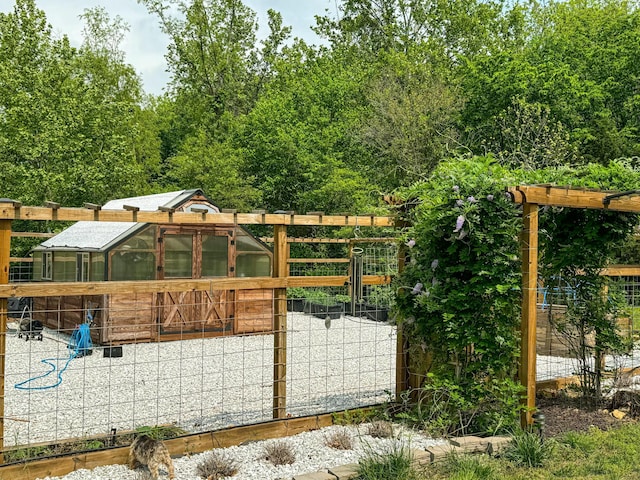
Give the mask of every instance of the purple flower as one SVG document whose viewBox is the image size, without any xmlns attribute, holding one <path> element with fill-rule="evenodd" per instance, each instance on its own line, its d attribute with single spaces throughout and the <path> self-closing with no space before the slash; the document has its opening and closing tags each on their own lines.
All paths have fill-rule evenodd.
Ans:
<svg viewBox="0 0 640 480">
<path fill-rule="evenodd" d="M 453 192 L 458 193 L 459 191 L 459 187 L 458 185 L 454 185 L 453 188 Z"/>
<path fill-rule="evenodd" d="M 439 264 L 439 260 L 438 259 L 434 259 L 431 264 L 431 269 L 435 271 L 437 268 Z"/>
<path fill-rule="evenodd" d="M 475 203 L 477 203 L 477 201 L 474 196 L 469 196 L 467 199 L 468 202 L 472 204 Z"/>
<path fill-rule="evenodd" d="M 423 285 L 422 283 L 418 282 L 413 288 L 411 293 L 414 295 L 416 295 L 422 291 Z"/>
<path fill-rule="evenodd" d="M 456 206 L 462 206 L 464 205 L 464 201 L 461 199 L 457 199 L 456 202 Z"/>
<path fill-rule="evenodd" d="M 486 198 L 489 201 L 493 201 L 494 199 L 494 195 L 490 194 L 488 194 Z"/>
<path fill-rule="evenodd" d="M 459 232 L 462 228 L 465 222 L 465 218 L 463 215 L 459 215 L 456 222 L 456 227 L 454 231 L 454 233 Z"/>
<path fill-rule="evenodd" d="M 414 247 L 416 243 L 414 239 L 411 239 L 406 242 L 406 246 L 410 247 L 408 248 L 412 248 Z"/>
</svg>

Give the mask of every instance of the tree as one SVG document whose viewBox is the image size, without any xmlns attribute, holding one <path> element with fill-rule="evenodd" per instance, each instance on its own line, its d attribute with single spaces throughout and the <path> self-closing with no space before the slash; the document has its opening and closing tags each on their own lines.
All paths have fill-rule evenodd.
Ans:
<svg viewBox="0 0 640 480">
<path fill-rule="evenodd" d="M 378 72 L 369 80 L 366 95 L 368 112 L 364 118 L 359 133 L 360 140 L 374 151 L 374 167 L 379 173 L 376 180 L 387 189 L 392 189 L 424 178 L 444 158 L 459 147 L 457 140 L 457 117 L 461 103 L 454 88 L 449 86 L 426 64 L 413 61 L 414 59 L 404 54 L 390 54 L 385 62 L 378 67 Z"/>
<path fill-rule="evenodd" d="M 67 38 L 53 39 L 44 13 L 36 8 L 33 0 L 17 0 L 13 13 L 0 15 L 0 176 L 7 196 L 12 196 L 27 203 L 41 203 L 45 198 L 69 205 L 78 205 L 87 201 L 101 203 L 115 195 L 135 193 L 144 185 L 134 151 L 133 121 L 140 90 L 135 72 L 116 57 L 109 57 L 104 50 L 95 51 L 89 43 L 78 50 L 71 47 Z M 96 33 L 107 18 L 96 12 L 87 14 L 93 19 L 92 32 Z"/>
<path fill-rule="evenodd" d="M 222 208 L 233 208 L 242 211 L 248 211 L 260 205 L 261 196 L 259 191 L 252 186 L 253 178 L 242 174 L 244 160 L 233 147 L 227 144 L 217 143 L 208 138 L 206 133 L 202 129 L 197 135 L 190 137 L 177 155 L 168 159 L 165 181 L 168 185 L 172 184 L 181 189 L 188 188 L 202 188 L 213 200 L 216 205 Z"/>
<path fill-rule="evenodd" d="M 571 0 L 564 2 L 532 3 L 528 10 L 522 9 L 524 24 L 520 41 L 508 44 L 503 48 L 488 55 L 474 57 L 461 67 L 460 73 L 467 98 L 463 120 L 470 134 L 467 140 L 471 147 L 480 150 L 483 132 L 495 125 L 496 119 L 509 113 L 515 99 L 548 110 L 548 121 L 553 125 L 560 125 L 569 135 L 570 141 L 583 162 L 596 161 L 604 164 L 614 158 L 637 155 L 640 150 L 638 139 L 638 119 L 637 80 L 640 76 L 636 53 L 640 47 L 640 11 L 630 2 L 623 0 Z"/>
</svg>

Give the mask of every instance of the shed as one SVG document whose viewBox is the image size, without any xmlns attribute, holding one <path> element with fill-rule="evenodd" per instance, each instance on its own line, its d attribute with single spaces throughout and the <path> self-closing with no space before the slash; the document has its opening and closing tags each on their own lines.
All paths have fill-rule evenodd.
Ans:
<svg viewBox="0 0 640 480">
<path fill-rule="evenodd" d="M 80 221 L 36 247 L 33 253 L 34 281 L 71 282 L 182 279 L 195 279 L 213 277 L 271 277 L 273 254 L 267 246 L 241 226 L 219 225 L 171 225 L 119 222 L 88 222 Z M 194 338 L 271 331 L 273 327 L 273 289 L 241 290 L 140 293 L 126 293 L 34 298 L 34 318 L 51 328 L 70 331 L 91 316 L 93 320 L 91 332 L 94 342 L 109 344 Z M 190 211 L 194 208 L 214 213 L 220 211 L 201 190 L 195 189 L 114 200 L 104 204 L 103 210 L 122 209 Z"/>
</svg>

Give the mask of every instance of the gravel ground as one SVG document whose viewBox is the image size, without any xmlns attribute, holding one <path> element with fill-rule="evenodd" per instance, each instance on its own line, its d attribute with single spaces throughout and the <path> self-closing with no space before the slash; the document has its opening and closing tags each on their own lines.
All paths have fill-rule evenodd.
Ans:
<svg viewBox="0 0 640 480">
<path fill-rule="evenodd" d="M 61 376 L 62 382 L 55 388 L 45 388 L 57 382 L 56 373 L 26 384 L 36 390 L 17 390 L 14 385 L 49 371 L 50 367 L 40 362 L 47 357 L 61 370 L 69 359 L 68 338 L 46 330 L 44 341 L 25 341 L 10 333 L 7 337 L 5 400 L 5 441 L 7 446 L 96 435 L 108 435 L 113 427 L 121 432 L 145 425 L 176 425 L 191 433 L 272 419 L 273 335 L 257 335 L 124 345 L 122 358 L 104 358 L 101 349 L 95 348 L 93 355 L 73 359 Z M 328 329 L 324 320 L 299 313 L 290 313 L 288 317 L 287 358 L 287 408 L 292 417 L 375 404 L 388 399 L 387 392 L 395 388 L 395 327 L 354 317 L 343 317 L 332 321 Z"/>
<path fill-rule="evenodd" d="M 386 439 L 374 438 L 368 435 L 367 424 L 357 426 L 344 427 L 334 426 L 277 440 L 290 443 L 297 459 L 292 465 L 275 466 L 264 459 L 264 448 L 266 444 L 276 440 L 254 442 L 244 445 L 220 449 L 227 457 L 235 460 L 239 466 L 238 474 L 231 478 L 239 480 L 259 480 L 290 479 L 295 475 L 313 472 L 345 464 L 356 463 L 359 458 L 372 452 L 381 453 L 400 447 L 415 449 L 423 449 L 436 444 L 444 444 L 443 440 L 429 438 L 418 432 L 402 429 L 396 430 L 394 439 Z M 147 468 L 141 467 L 134 471 L 123 465 L 110 465 L 96 468 L 92 470 L 79 470 L 62 477 L 47 477 L 43 480 L 140 480 L 146 477 Z M 196 473 L 197 466 L 212 453 L 207 452 L 200 454 L 182 457 L 174 460 L 176 480 L 202 480 Z M 353 450 L 337 450 L 326 446 L 326 441 L 333 433 L 341 430 L 349 432 L 353 442 Z M 167 478 L 166 471 L 159 478 Z"/>
</svg>

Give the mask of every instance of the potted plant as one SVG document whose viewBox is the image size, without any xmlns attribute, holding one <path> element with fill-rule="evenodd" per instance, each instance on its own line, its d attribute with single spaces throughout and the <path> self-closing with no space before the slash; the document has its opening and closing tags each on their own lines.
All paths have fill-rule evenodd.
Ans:
<svg viewBox="0 0 640 480">
<path fill-rule="evenodd" d="M 395 303 L 395 292 L 388 286 L 375 286 L 371 288 L 368 296 L 367 296 L 364 310 L 367 318 L 375 321 L 384 322 L 388 321 L 389 310 Z"/>
<path fill-rule="evenodd" d="M 304 288 L 300 287 L 292 287 L 287 289 L 287 310 L 293 312 L 300 312 L 304 311 L 304 301 L 306 292 Z"/>
<path fill-rule="evenodd" d="M 340 294 L 336 294 L 335 298 L 338 303 L 342 305 L 342 309 L 343 313 L 351 314 L 351 297 L 348 295 Z"/>
<path fill-rule="evenodd" d="M 336 300 L 333 296 L 321 290 L 308 290 L 306 296 L 305 309 L 308 309 L 311 314 L 319 318 L 327 319 L 326 318 L 336 319 L 341 316 L 343 307 Z"/>
</svg>

